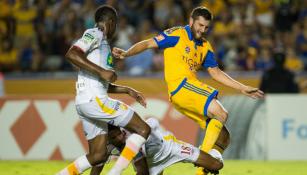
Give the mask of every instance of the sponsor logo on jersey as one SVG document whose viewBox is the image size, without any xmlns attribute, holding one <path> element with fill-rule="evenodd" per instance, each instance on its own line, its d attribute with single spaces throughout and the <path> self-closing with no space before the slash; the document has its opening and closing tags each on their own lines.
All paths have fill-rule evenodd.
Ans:
<svg viewBox="0 0 307 175">
<path fill-rule="evenodd" d="M 190 67 L 188 68 L 192 71 L 196 71 L 200 65 L 198 62 L 191 58 L 187 56 L 182 56 L 183 61 L 187 63 L 186 64 Z"/>
<path fill-rule="evenodd" d="M 90 35 L 92 34 L 86 33 L 85 33 L 84 37 L 83 37 L 85 41 L 90 42 L 94 40 L 94 36 Z"/>
</svg>

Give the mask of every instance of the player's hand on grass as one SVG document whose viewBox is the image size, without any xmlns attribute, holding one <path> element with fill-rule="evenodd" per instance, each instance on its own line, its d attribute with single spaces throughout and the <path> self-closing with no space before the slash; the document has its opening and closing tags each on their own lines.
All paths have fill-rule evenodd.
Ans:
<svg viewBox="0 0 307 175">
<path fill-rule="evenodd" d="M 127 52 L 125 50 L 115 47 L 112 49 L 112 53 L 115 58 L 124 59 L 127 55 L 126 56 Z"/>
<path fill-rule="evenodd" d="M 139 92 L 134 89 L 130 88 L 128 88 L 128 93 L 127 91 L 128 95 L 129 95 L 133 98 L 144 107 L 146 108 L 146 104 L 147 106 L 145 99 L 146 98 L 142 95 L 143 94 Z"/>
<path fill-rule="evenodd" d="M 248 96 L 254 99 L 259 99 L 264 97 L 264 92 L 263 92 L 257 88 L 252 87 L 248 86 L 244 87 L 241 91 L 244 95 Z"/>
</svg>

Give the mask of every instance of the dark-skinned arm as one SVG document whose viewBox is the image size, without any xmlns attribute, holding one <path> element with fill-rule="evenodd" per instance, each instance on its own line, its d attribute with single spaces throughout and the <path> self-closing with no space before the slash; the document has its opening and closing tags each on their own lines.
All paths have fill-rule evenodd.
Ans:
<svg viewBox="0 0 307 175">
<path fill-rule="evenodd" d="M 145 97 L 142 95 L 143 94 L 134 89 L 129 87 L 115 84 L 111 83 L 109 84 L 108 93 L 122 93 L 127 94 L 133 98 L 143 106 L 146 107 L 146 104 Z"/>
<path fill-rule="evenodd" d="M 111 83 L 109 84 L 108 93 L 119 93 L 128 94 L 129 88 L 130 87 L 115 84 Z"/>
<path fill-rule="evenodd" d="M 87 59 L 85 54 L 82 50 L 75 46 L 72 46 L 68 51 L 65 56 L 66 59 L 79 68 L 82 69 L 86 70 L 99 77 L 104 80 L 109 81 L 107 82 L 112 82 L 116 81 L 117 77 L 116 73 L 114 71 L 110 70 L 103 69 L 103 68 L 93 63 Z"/>
</svg>

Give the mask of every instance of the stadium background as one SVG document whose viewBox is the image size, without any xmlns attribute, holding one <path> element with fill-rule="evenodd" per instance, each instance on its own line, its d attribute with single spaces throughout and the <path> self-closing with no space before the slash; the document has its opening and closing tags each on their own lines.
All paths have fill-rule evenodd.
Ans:
<svg viewBox="0 0 307 175">
<path fill-rule="evenodd" d="M 87 147 L 73 103 L 76 74 L 74 68 L 64 58 L 65 53 L 72 43 L 81 36 L 84 30 L 93 26 L 94 22 L 92 17 L 98 5 L 107 4 L 114 6 L 118 10 L 120 18 L 116 37 L 111 41 L 112 46 L 128 48 L 137 41 L 154 36 L 164 29 L 178 25 L 186 25 L 191 10 L 198 5 L 205 5 L 214 13 L 214 21 L 208 33 L 208 39 L 215 49 L 217 61 L 222 69 L 240 81 L 256 87 L 260 86 L 263 74 L 274 66 L 273 52 L 277 50 L 285 52 L 286 57 L 285 68 L 291 71 L 298 86 L 297 92 L 290 95 L 281 94 L 267 95 L 265 100 L 254 101 L 241 96 L 237 92 L 211 80 L 205 71 L 199 74 L 200 79 L 220 90 L 219 96 L 224 103 L 230 114 L 228 125 L 233 137 L 231 146 L 225 153 L 225 159 L 289 160 L 307 160 L 307 153 L 304 149 L 307 145 L 307 113 L 306 109 L 307 75 L 307 2 L 303 0 L 150 0 L 53 0 L 2 0 L 0 4 L 0 141 L 0 160 L 61 160 L 73 159 L 86 151 Z M 119 72 L 118 84 L 129 85 L 144 93 L 149 103 L 147 109 L 143 109 L 130 98 L 123 95 L 112 97 L 121 99 L 132 106 L 144 117 L 157 117 L 164 127 L 172 131 L 180 139 L 197 144 L 200 137 L 197 125 L 173 109 L 167 99 L 166 86 L 163 80 L 163 56 L 160 50 L 149 50 L 130 59 L 116 63 L 116 68 Z"/>
</svg>

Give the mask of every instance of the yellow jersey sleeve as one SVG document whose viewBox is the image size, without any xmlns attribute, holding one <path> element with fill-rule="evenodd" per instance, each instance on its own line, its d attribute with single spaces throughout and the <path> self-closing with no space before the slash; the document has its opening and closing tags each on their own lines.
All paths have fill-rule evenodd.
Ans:
<svg viewBox="0 0 307 175">
<path fill-rule="evenodd" d="M 211 45 L 208 41 L 206 42 L 207 46 L 207 52 L 204 60 L 202 64 L 202 67 L 208 69 L 206 68 L 213 67 L 217 67 L 218 65 L 218 64 L 215 59 L 215 55 Z"/>
<path fill-rule="evenodd" d="M 176 46 L 180 38 L 182 27 L 175 27 L 168 29 L 160 33 L 160 34 L 153 38 L 157 44 L 159 48 L 159 49 L 163 49 Z"/>
</svg>

